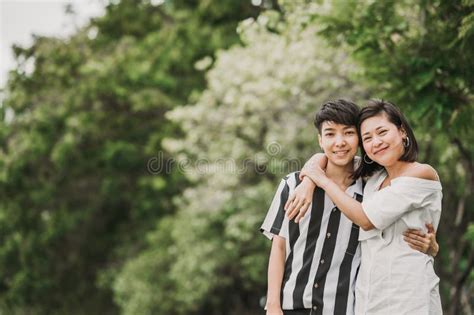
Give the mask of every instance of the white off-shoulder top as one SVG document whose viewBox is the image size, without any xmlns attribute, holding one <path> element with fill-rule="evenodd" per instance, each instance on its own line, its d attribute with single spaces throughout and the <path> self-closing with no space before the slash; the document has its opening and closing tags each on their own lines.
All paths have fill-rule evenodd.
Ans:
<svg viewBox="0 0 474 315">
<path fill-rule="evenodd" d="M 403 232 L 409 228 L 421 229 L 426 232 L 426 223 L 432 223 L 437 230 L 441 212 L 442 188 L 440 182 L 412 177 L 399 177 L 392 180 L 390 186 L 378 189 L 387 175 L 385 171 L 379 171 L 368 180 L 364 190 L 363 210 L 369 219 L 376 228 L 369 231 L 360 230 L 359 239 L 361 243 L 361 264 L 356 285 L 355 314 L 408 314 L 425 315 L 442 314 L 440 298 L 438 286 L 439 280 L 434 271 L 432 257 L 410 248 L 403 238 Z"/>
</svg>

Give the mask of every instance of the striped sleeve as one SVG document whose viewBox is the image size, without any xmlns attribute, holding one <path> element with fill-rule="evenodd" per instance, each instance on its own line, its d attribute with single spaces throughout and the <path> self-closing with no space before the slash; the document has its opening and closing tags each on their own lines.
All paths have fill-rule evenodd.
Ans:
<svg viewBox="0 0 474 315">
<path fill-rule="evenodd" d="M 288 231 L 284 227 L 288 225 L 287 222 L 287 218 L 285 214 L 284 206 L 288 198 L 289 194 L 289 186 L 286 180 L 282 179 L 274 196 L 263 223 L 260 230 L 263 234 L 271 240 L 275 234 L 284 238 L 288 238 Z"/>
</svg>

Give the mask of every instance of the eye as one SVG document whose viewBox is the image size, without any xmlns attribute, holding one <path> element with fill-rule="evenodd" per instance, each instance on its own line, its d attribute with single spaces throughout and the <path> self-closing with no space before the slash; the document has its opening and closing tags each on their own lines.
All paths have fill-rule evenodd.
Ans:
<svg viewBox="0 0 474 315">
<path fill-rule="evenodd" d="M 381 135 L 383 135 L 387 133 L 387 130 L 382 130 L 378 133 Z"/>
<path fill-rule="evenodd" d="M 329 137 L 335 135 L 332 133 L 327 133 L 324 135 Z"/>
<path fill-rule="evenodd" d="M 367 142 L 371 140 L 373 138 L 371 137 L 365 137 L 364 139 L 363 137 L 363 142 Z"/>
<path fill-rule="evenodd" d="M 351 131 L 346 131 L 346 135 L 354 135 L 355 133 L 355 131 L 349 130 Z"/>
</svg>

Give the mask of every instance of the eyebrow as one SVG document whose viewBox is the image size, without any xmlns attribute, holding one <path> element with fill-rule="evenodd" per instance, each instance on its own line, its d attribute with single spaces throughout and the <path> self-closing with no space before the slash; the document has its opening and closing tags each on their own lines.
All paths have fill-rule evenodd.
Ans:
<svg viewBox="0 0 474 315">
<path fill-rule="evenodd" d="M 375 131 L 380 130 L 378 129 L 384 128 L 384 126 L 380 126 L 376 128 Z M 361 135 L 364 136 L 370 133 L 370 131 L 366 132 L 363 134 Z"/>
<path fill-rule="evenodd" d="M 322 130 L 324 131 L 331 130 L 329 131 L 336 130 L 336 128 L 330 127 L 326 127 Z M 342 128 L 345 130 L 350 129 L 354 129 L 357 127 L 353 126 L 346 126 Z"/>
</svg>

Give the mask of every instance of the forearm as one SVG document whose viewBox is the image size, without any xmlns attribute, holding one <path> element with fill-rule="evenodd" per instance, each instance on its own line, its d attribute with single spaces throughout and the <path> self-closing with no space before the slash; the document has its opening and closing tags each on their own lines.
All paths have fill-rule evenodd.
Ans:
<svg viewBox="0 0 474 315">
<path fill-rule="evenodd" d="M 323 153 L 316 153 L 307 161 L 303 167 L 303 170 L 312 169 L 315 167 L 318 167 L 324 170 L 327 166 L 328 160 L 325 154 Z M 302 175 L 300 175 L 300 179 L 304 179 Z"/>
<path fill-rule="evenodd" d="M 361 203 L 348 195 L 336 184 L 332 181 L 328 179 L 322 187 L 339 209 L 350 220 L 361 227 L 364 230 L 370 230 L 374 228 L 373 224 L 370 221 L 363 210 Z"/>
<path fill-rule="evenodd" d="M 284 240 L 276 236 L 275 236 L 273 240 L 270 256 L 268 270 L 268 283 L 267 300 L 266 304 L 268 309 L 273 308 L 281 308 L 280 295 L 284 272 L 284 267 L 286 255 L 285 245 Z"/>
</svg>

